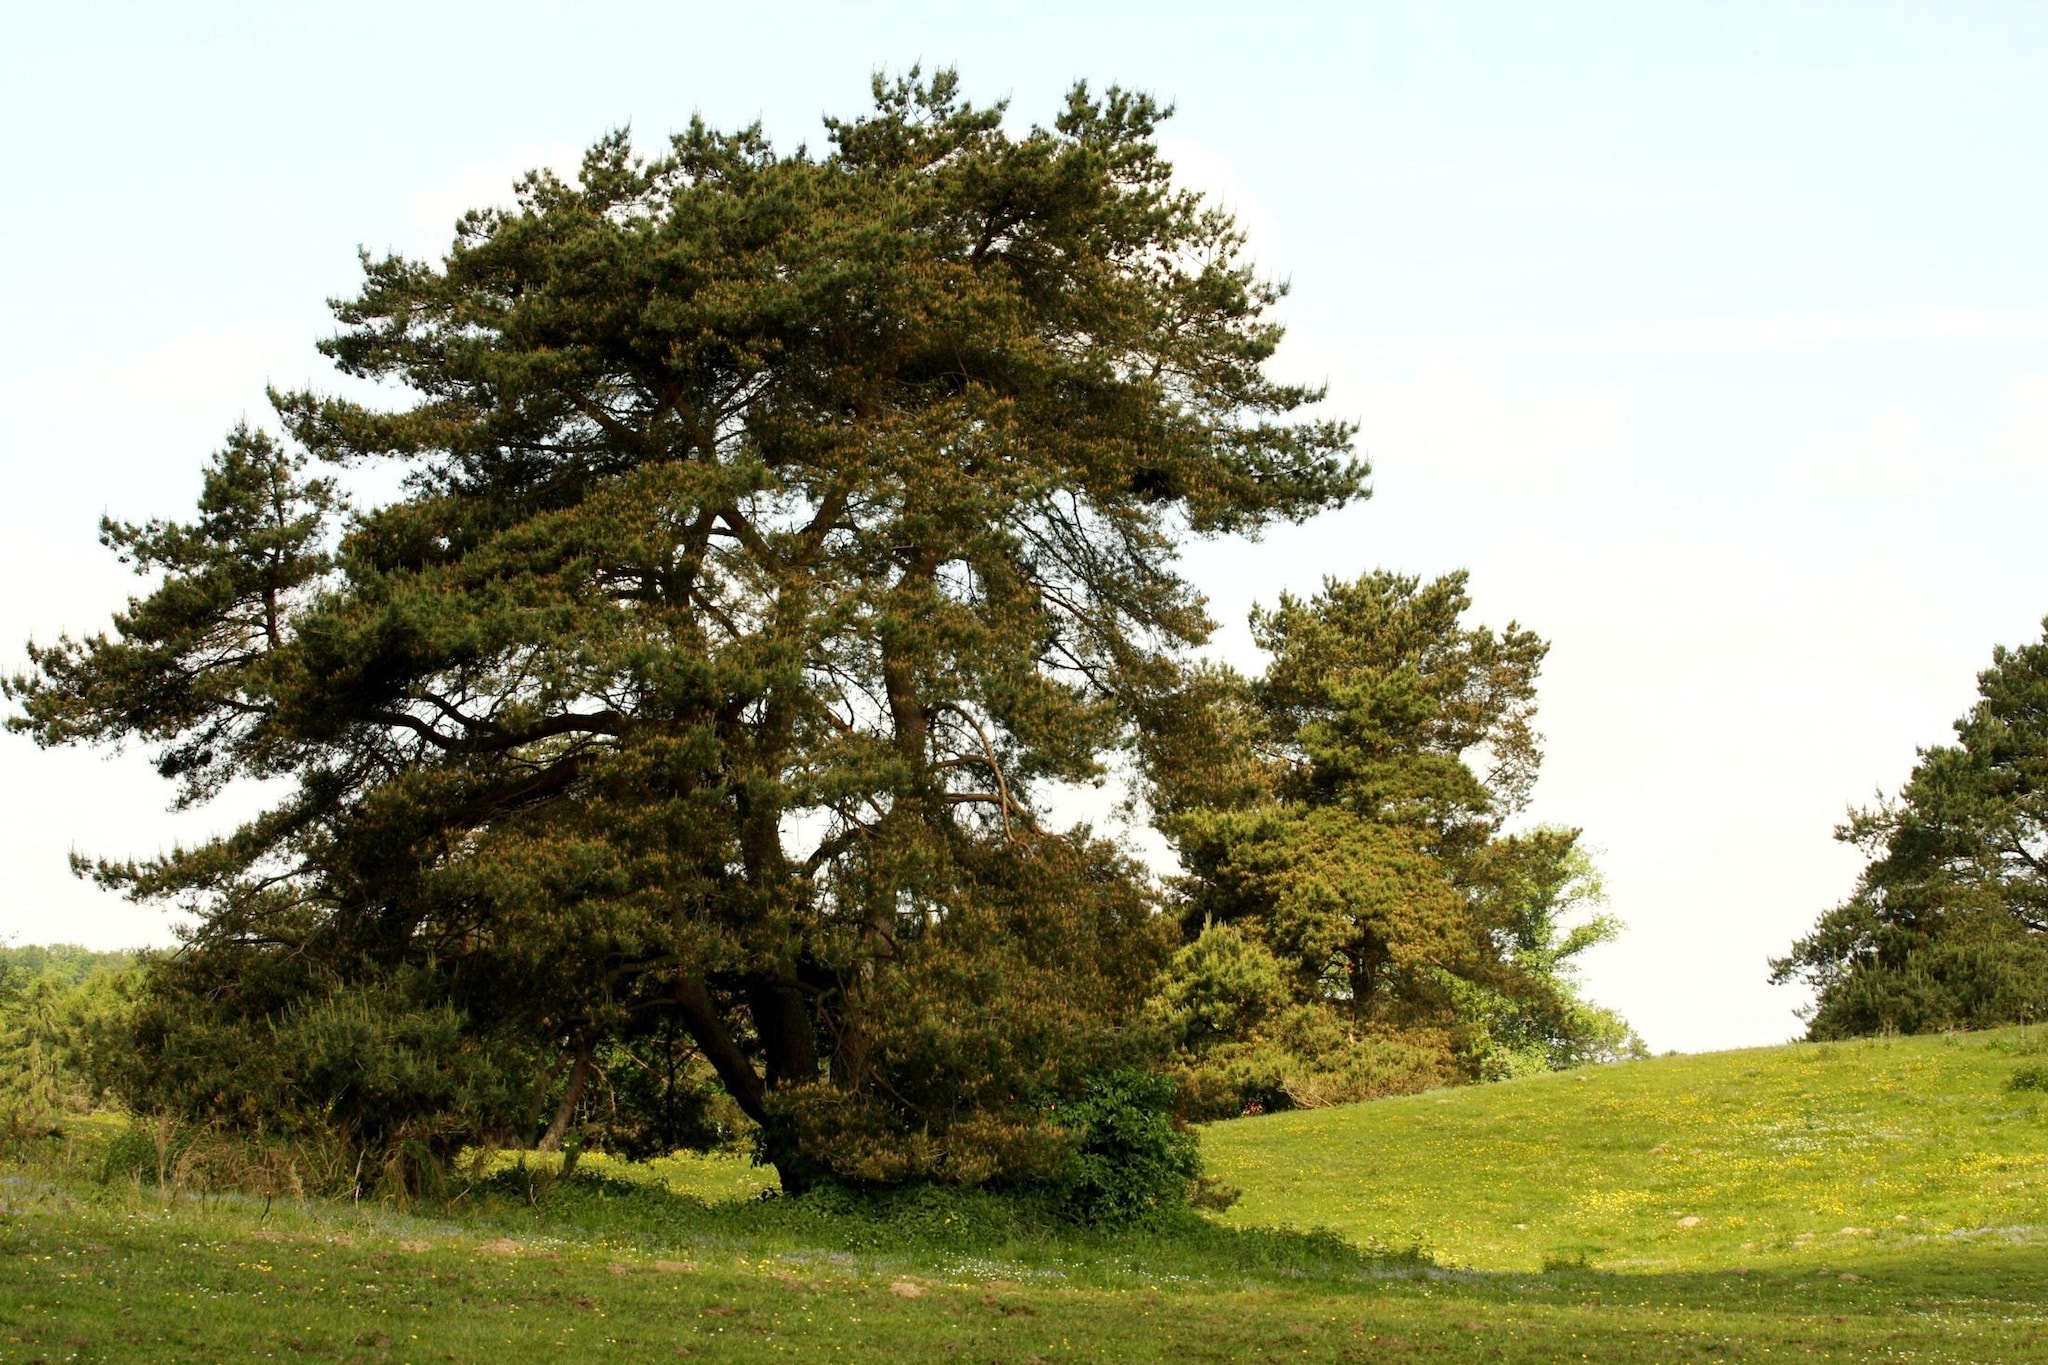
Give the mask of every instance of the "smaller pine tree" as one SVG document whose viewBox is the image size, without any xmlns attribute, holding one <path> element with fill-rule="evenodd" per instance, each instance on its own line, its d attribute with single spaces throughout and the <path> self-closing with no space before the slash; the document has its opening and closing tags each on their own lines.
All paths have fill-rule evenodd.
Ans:
<svg viewBox="0 0 2048 1365">
<path fill-rule="evenodd" d="M 1174 959 L 1151 1015 L 1181 1057 L 1185 1108 L 1206 1116 L 1280 1106 L 1310 1106 L 1628 1054 L 1641 1047 L 1619 1018 L 1580 999 L 1569 962 L 1618 928 L 1597 910 L 1597 879 L 1573 829 L 1507 834 L 1502 826 L 1525 806 L 1541 757 L 1534 721 L 1536 676 L 1548 645 L 1528 630 L 1468 626 L 1464 575 L 1429 581 L 1385 572 L 1326 582 L 1320 594 L 1254 613 L 1253 630 L 1270 663 L 1256 679 L 1219 669 L 1194 674 L 1174 705 L 1159 710 L 1148 752 L 1152 799 L 1186 869 L 1179 887 L 1190 944 Z"/>
<path fill-rule="evenodd" d="M 1979 701 L 1955 725 L 1957 743 L 1924 749 L 1898 798 L 1853 811 L 1835 836 L 1864 850 L 1870 859 L 1852 895 L 1771 966 L 1774 982 L 1804 981 L 1816 990 L 1808 1030 L 1813 1039 L 1999 1026 L 2048 1018 L 2048 620 L 2041 641 L 2014 649 L 1996 648 L 1992 667 L 1978 676 Z"/>
</svg>

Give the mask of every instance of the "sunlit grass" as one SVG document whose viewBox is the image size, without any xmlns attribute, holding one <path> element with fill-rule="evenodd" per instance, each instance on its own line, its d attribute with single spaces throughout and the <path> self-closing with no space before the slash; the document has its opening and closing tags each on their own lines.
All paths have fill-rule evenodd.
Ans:
<svg viewBox="0 0 2048 1365">
<path fill-rule="evenodd" d="M 682 1153 L 635 1163 L 597 1151 L 580 1155 L 575 1168 L 587 1174 L 630 1183 L 658 1185 L 675 1194 L 710 1204 L 753 1199 L 779 1187 L 774 1173 L 736 1152 Z M 564 1161 L 559 1154 L 498 1152 L 483 1163 L 483 1170 L 494 1173 L 527 1166 L 539 1171 L 558 1172 Z M 463 1169 L 475 1169 L 473 1158 L 464 1158 Z"/>
<path fill-rule="evenodd" d="M 0 1361 L 179 1362 L 273 1358 L 367 1362 L 769 1360 L 1214 1361 L 1299 1359 L 1385 1362 L 1590 1360 L 1634 1365 L 1778 1359 L 2036 1362 L 2048 1351 L 2048 1259 L 2032 1248 L 1961 1247 L 1937 1260 L 1872 1260 L 1858 1273 L 1779 1270 L 1622 1275 L 1570 1268 L 1541 1274 L 1446 1273 L 1412 1265 L 1283 1274 L 1178 1260 L 1143 1240 L 1075 1247 L 1094 1275 L 909 1249 L 882 1256 L 768 1247 L 686 1234 L 669 1246 L 576 1233 L 540 1209 L 515 1218 L 426 1217 L 344 1205 L 274 1208 L 267 1218 L 248 1202 L 186 1200 L 164 1208 L 88 1201 L 13 1184 L 0 1223 Z"/>
<path fill-rule="evenodd" d="M 1659 1059 L 1326 1110 L 1288 1113 L 1212 1125 L 1204 1138 L 1211 1169 L 1245 1192 L 1229 1221 L 1329 1226 L 1351 1237 L 1420 1245 L 1446 1263 L 1484 1269 L 1531 1269 L 1565 1260 L 1613 1269 L 1662 1270 L 1860 1263 L 1875 1258 L 1941 1252 L 1972 1242 L 2048 1245 L 2048 1093 L 2007 1088 L 2013 1075 L 2048 1047 L 2048 1029 L 1783 1047 Z"/>
<path fill-rule="evenodd" d="M 551 1180 L 559 1157 L 503 1155 L 451 1201 L 394 1206 L 165 1193 L 138 1179 L 100 1184 L 87 1173 L 110 1124 L 79 1124 L 39 1160 L 0 1171 L 0 1363 L 293 1359 L 371 1362 L 657 1360 L 1074 1360 L 1609 1361 L 1633 1365 L 1782 1359 L 2026 1362 L 2048 1359 L 2048 1093 L 2009 1085 L 2048 1054 L 2048 1032 L 2005 1033 L 1672 1058 L 1527 1081 L 1215 1125 L 1204 1135 L 1212 1164 L 1246 1195 L 1220 1224 L 1082 1234 L 1017 1217 L 1001 1200 L 910 1195 L 888 1206 L 758 1198 L 767 1176 L 738 1157 L 686 1157 L 636 1164 L 585 1153 L 574 1181 Z M 1258 1230 L 1329 1224 L 1360 1245 L 1423 1244 L 1438 1262 L 1364 1256 L 1333 1240 Z"/>
</svg>

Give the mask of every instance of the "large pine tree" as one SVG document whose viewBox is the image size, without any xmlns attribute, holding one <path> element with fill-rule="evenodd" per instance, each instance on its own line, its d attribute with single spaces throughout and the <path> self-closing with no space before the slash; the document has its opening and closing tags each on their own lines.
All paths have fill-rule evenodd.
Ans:
<svg viewBox="0 0 2048 1365">
<path fill-rule="evenodd" d="M 283 780 L 287 795 L 226 838 L 97 873 L 135 897 L 189 904 L 200 922 L 181 954 L 155 964 L 128 1082 L 137 1101 L 278 1124 L 276 1093 L 391 1147 L 560 1133 L 586 1094 L 641 1095 L 665 1066 L 671 1083 L 642 1106 L 654 1143 L 682 1132 L 675 1049 L 698 1055 L 759 1129 L 784 1179 L 1032 1179 L 1054 1149 L 1045 1106 L 1132 1046 L 1123 1022 L 1169 946 L 1141 879 L 1111 847 L 1044 826 L 1042 784 L 1092 777 L 1210 625 L 1173 563 L 1178 540 L 1302 517 L 1362 494 L 1349 425 L 1297 418 L 1318 393 L 1267 379 L 1278 288 L 1253 274 L 1230 219 L 1173 185 L 1152 139 L 1162 111 L 1141 95 L 1076 89 L 1052 126 L 1013 136 L 942 76 L 911 77 L 811 154 L 695 124 L 652 160 L 615 135 L 591 149 L 575 184 L 535 172 L 511 209 L 469 213 L 442 261 L 374 260 L 323 349 L 347 375 L 383 382 L 397 401 L 377 407 L 303 392 L 273 395 L 285 442 L 239 431 L 211 467 L 196 522 L 104 529 L 107 542 L 159 580 L 102 634 L 33 649 L 14 724 L 45 744 L 143 742 L 190 802 L 239 779 Z M 315 1064 L 349 1028 L 468 1059 L 366 1096 Z M 403 467 L 403 496 L 351 513 L 305 459 Z M 304 1036 L 304 1066 L 252 1059 L 250 1038 Z"/>
</svg>

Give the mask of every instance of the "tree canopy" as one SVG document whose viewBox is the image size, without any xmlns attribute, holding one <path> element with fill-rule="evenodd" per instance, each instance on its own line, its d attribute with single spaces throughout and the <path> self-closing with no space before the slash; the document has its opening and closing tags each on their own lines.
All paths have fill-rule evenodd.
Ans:
<svg viewBox="0 0 2048 1365">
<path fill-rule="evenodd" d="M 1279 287 L 1254 273 L 1230 218 L 1174 184 L 1153 138 L 1164 111 L 1144 95 L 1076 86 L 1051 126 L 1013 135 L 945 74 L 876 84 L 872 111 L 829 124 L 825 151 L 776 152 L 761 131 L 692 126 L 646 158 L 620 132 L 590 148 L 575 182 L 533 172 L 511 208 L 466 214 L 442 260 L 371 259 L 322 351 L 391 402 L 274 392 L 278 435 L 238 428 L 210 464 L 194 521 L 102 525 L 103 540 L 151 581 L 104 633 L 33 647 L 10 724 L 45 744 L 142 744 L 187 804 L 251 778 L 286 793 L 232 834 L 153 859 L 92 865 L 104 884 L 197 911 L 198 928 L 146 976 L 126 1084 L 136 1102 L 284 1127 L 305 1114 L 429 1158 L 481 1137 L 559 1140 L 568 1115 L 602 1088 L 622 1140 L 672 1146 L 738 1106 L 791 1186 L 817 1179 L 1033 1180 L 1066 1151 L 1050 1106 L 1143 1047 L 1133 1015 L 1174 944 L 1144 876 L 1111 844 L 1047 826 L 1045 784 L 1093 778 L 1181 689 L 1182 656 L 1211 626 L 1173 557 L 1185 536 L 1251 532 L 1364 495 L 1349 424 L 1302 416 L 1319 391 L 1269 379 Z M 1389 867 L 1477 855 L 1496 795 L 1516 789 L 1526 638 L 1461 641 L 1453 663 L 1365 680 L 1317 661 L 1336 648 L 1285 605 L 1263 626 L 1289 663 L 1258 694 L 1277 744 L 1302 757 L 1282 783 L 1299 838 Z M 1388 916 L 1448 912 L 1315 898 L 1271 895 L 1278 938 L 1365 1001 L 1401 995 L 1412 968 L 1463 951 L 1448 928 L 1416 950 L 1389 947 Z M 387 1068 L 377 1097 L 321 1061 L 354 1036 L 441 1062 Z M 329 473 L 395 462 L 404 492 L 379 506 L 349 507 Z M 1258 856 L 1216 853 L 1212 899 L 1254 895 Z M 1405 812 L 1363 834 L 1318 823 L 1335 806 Z M 1443 758 L 1483 740 L 1499 758 L 1488 788 Z M 1369 758 L 1389 727 L 1412 740 L 1392 759 Z"/>
<path fill-rule="evenodd" d="M 1815 1038 L 1992 1026 L 2048 1018 L 2048 621 L 2043 640 L 2016 648 L 1996 647 L 1991 668 L 1978 675 L 1978 702 L 1954 725 L 1957 742 L 1921 750 L 1913 772 L 1895 799 L 1852 811 L 1836 837 L 1863 850 L 1870 859 L 1852 894 L 1772 966 L 1775 981 L 1806 980 L 1817 992 L 1809 1030 Z"/>
<path fill-rule="evenodd" d="M 1504 830 L 1526 803 L 1541 759 L 1534 723 L 1536 679 L 1548 644 L 1513 623 L 1500 632 L 1463 621 L 1471 604 L 1462 572 L 1431 581 L 1378 571 L 1253 614 L 1253 637 L 1269 657 L 1264 673 L 1251 679 L 1221 668 L 1195 675 L 1149 734 L 1153 799 L 1184 863 L 1183 912 L 1192 943 L 1174 959 L 1158 1009 L 1187 1055 L 1191 1083 L 1212 1112 L 1234 1112 L 1240 1104 L 1311 1103 L 1609 1057 L 1639 1046 L 1621 1021 L 1578 1000 L 1568 961 L 1616 930 L 1597 910 L 1598 886 L 1575 829 Z"/>
</svg>

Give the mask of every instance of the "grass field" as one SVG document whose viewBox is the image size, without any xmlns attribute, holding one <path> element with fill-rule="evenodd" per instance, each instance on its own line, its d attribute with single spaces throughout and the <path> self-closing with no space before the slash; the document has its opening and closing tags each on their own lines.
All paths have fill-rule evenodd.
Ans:
<svg viewBox="0 0 2048 1365">
<path fill-rule="evenodd" d="M 2048 1029 L 1759 1049 L 1661 1059 L 1334 1109 L 1288 1113 L 1216 1125 L 1204 1146 L 1212 1170 L 1246 1192 L 1230 1221 L 1328 1226 L 1349 1236 L 1417 1244 L 1445 1263 L 1490 1270 L 1531 1269 L 1566 1259 L 1622 1272 L 1844 1264 L 1984 1245 L 2048 1248 L 2048 1091 L 2006 1088 L 2015 1074 L 2048 1061 Z"/>
<path fill-rule="evenodd" d="M 2048 1094 L 2006 1088 L 2048 1035 L 2012 1032 L 1670 1058 L 1509 1084 L 1215 1125 L 1205 1136 L 1211 1164 L 1246 1195 L 1228 1215 L 1169 1234 L 1074 1235 L 1009 1221 L 996 1201 L 905 1198 L 882 1212 L 848 1213 L 824 1202 L 746 1199 L 759 1177 L 737 1162 L 588 1163 L 600 1178 L 527 1187 L 509 1175 L 433 1211 L 327 1204 L 270 1207 L 241 1197 L 164 1202 L 151 1187 L 49 1177 L 46 1164 L 0 1172 L 0 1362 L 293 1359 L 362 1361 L 943 1360 L 1765 1361 L 1798 1359 L 2022 1362 L 2048 1360 Z M 1428 1259 L 1359 1250 L 1420 1243 Z M 1273 1230 L 1327 1226 L 1348 1240 Z"/>
</svg>

